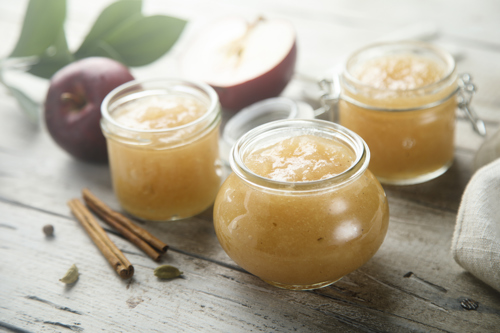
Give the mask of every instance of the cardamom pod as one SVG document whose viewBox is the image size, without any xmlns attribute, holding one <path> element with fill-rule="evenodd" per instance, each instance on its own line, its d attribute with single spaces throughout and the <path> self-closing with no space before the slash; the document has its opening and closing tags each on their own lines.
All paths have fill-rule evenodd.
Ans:
<svg viewBox="0 0 500 333">
<path fill-rule="evenodd" d="M 77 265 L 73 264 L 66 273 L 63 278 L 60 279 L 60 281 L 66 284 L 71 284 L 77 281 L 77 280 L 79 276 Z"/>
<path fill-rule="evenodd" d="M 43 230 L 44 234 L 48 237 L 49 237 L 53 236 L 54 232 L 54 227 L 52 225 L 48 224 L 44 226 L 42 230 Z"/>
<path fill-rule="evenodd" d="M 161 265 L 163 266 L 158 266 L 154 271 L 154 275 L 162 279 L 171 279 L 179 276 L 184 273 L 178 270 L 180 269 L 170 265 Z"/>
</svg>

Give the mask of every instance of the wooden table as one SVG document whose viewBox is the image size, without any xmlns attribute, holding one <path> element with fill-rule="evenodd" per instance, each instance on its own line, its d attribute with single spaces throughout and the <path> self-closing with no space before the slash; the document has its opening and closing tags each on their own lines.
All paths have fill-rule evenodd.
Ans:
<svg viewBox="0 0 500 333">
<path fill-rule="evenodd" d="M 400 187 L 384 186 L 389 199 L 391 214 L 389 232 L 379 252 L 366 264 L 330 287 L 308 292 L 287 291 L 275 288 L 239 268 L 222 250 L 214 234 L 211 209 L 193 218 L 169 223 L 145 223 L 144 227 L 172 246 L 162 262 L 182 268 L 184 277 L 162 282 L 152 275 L 157 264 L 107 227 L 110 236 L 137 269 L 134 278 L 123 281 L 111 268 L 69 211 L 66 202 L 87 187 L 115 209 L 120 209 L 112 191 L 108 166 L 87 164 L 74 160 L 55 145 L 43 125 L 33 127 L 12 98 L 2 87 L 0 102 L 0 330 L 18 332 L 240 332 L 253 331 L 276 332 L 294 331 L 299 332 L 401 332 L 414 331 L 437 332 L 498 332 L 500 325 L 500 294 L 461 268 L 451 257 L 450 244 L 461 196 L 473 172 L 472 164 L 475 152 L 483 141 L 473 130 L 462 114 L 458 113 L 455 162 L 447 174 L 425 184 Z M 410 36 L 421 27 L 432 28 L 426 38 L 451 51 L 457 59 L 459 72 L 470 72 L 479 88 L 472 105 L 485 121 L 489 137 L 496 131 L 500 120 L 500 4 L 496 1 L 373 1 L 289 0 L 217 0 L 207 1 L 185 0 L 181 1 L 147 1 L 143 7 L 148 14 L 168 14 L 188 19 L 190 23 L 181 39 L 170 53 L 151 65 L 133 70 L 137 78 L 177 75 L 176 60 L 189 39 L 207 22 L 229 14 L 241 14 L 251 19 L 260 14 L 289 19 L 295 26 L 298 36 L 298 62 L 295 78 L 284 92 L 285 96 L 314 103 L 305 93 L 348 53 L 361 46 L 380 39 Z M 70 46 L 75 49 L 107 1 L 69 0 L 67 29 Z M 0 56 L 8 55 L 17 39 L 27 2 L 1 0 L 0 5 Z M 24 89 L 42 102 L 48 82 L 22 76 Z M 74 262 L 82 273 L 75 285 L 65 286 L 58 280 Z M 45 223 L 55 226 L 55 238 L 47 239 L 41 232 Z M 460 304 L 466 298 L 480 303 L 476 311 L 465 310 Z"/>
</svg>

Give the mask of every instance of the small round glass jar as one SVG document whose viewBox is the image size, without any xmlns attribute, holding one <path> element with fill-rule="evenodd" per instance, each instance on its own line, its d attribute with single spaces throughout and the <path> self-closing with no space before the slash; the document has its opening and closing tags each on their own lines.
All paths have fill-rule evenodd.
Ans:
<svg viewBox="0 0 500 333">
<path fill-rule="evenodd" d="M 233 172 L 222 185 L 214 205 L 214 225 L 219 242 L 227 254 L 241 267 L 274 286 L 295 290 L 304 290 L 324 287 L 338 280 L 367 262 L 376 252 L 384 240 L 388 228 L 389 212 L 387 200 L 383 188 L 367 167 L 370 159 L 370 153 L 365 143 L 358 135 L 334 123 L 320 120 L 301 120 L 293 119 L 276 121 L 257 127 L 241 137 L 233 147 L 230 156 L 230 162 Z M 294 182 L 279 181 L 257 175 L 244 164 L 245 157 L 252 152 L 289 138 L 302 135 L 310 135 L 329 140 L 340 142 L 354 152 L 355 160 L 351 166 L 342 173 L 322 180 Z"/>
<path fill-rule="evenodd" d="M 221 114 L 217 95 L 213 89 L 206 84 L 176 79 L 153 79 L 155 80 L 134 81 L 121 85 L 107 95 L 102 104 L 101 128 L 107 140 L 110 167 L 114 191 L 123 209 L 139 219 L 157 221 L 175 220 L 190 217 L 204 211 L 213 203 L 221 182 L 221 163 L 219 157 L 218 143 Z M 195 102 L 207 109 L 199 118 L 185 124 L 168 128 L 140 129 L 124 125 L 114 118 L 114 113 L 125 107 L 132 108 L 149 98 L 171 98 L 182 105 L 186 101 Z"/>
<path fill-rule="evenodd" d="M 371 45 L 356 52 L 349 57 L 340 78 L 341 94 L 339 102 L 339 120 L 341 124 L 359 134 L 369 146 L 372 154 L 370 169 L 382 183 L 403 185 L 421 183 L 437 177 L 445 172 L 452 164 L 454 157 L 455 111 L 457 107 L 457 94 L 459 88 L 454 59 L 450 54 L 432 45 L 418 42 L 397 42 Z M 418 85 L 418 71 L 411 74 L 416 83 L 414 89 L 411 85 L 400 88 L 396 85 L 381 88 L 375 83 L 360 80 L 356 74 L 361 67 L 372 66 L 373 61 L 381 59 L 391 65 L 388 59 L 395 56 L 402 57 L 408 61 L 416 57 L 427 61 L 441 72 L 438 80 L 428 84 L 423 81 L 422 85 Z M 399 74 L 412 69 L 402 67 Z M 390 76 L 383 68 L 381 75 Z M 433 76 L 437 71 L 428 70 Z"/>
</svg>

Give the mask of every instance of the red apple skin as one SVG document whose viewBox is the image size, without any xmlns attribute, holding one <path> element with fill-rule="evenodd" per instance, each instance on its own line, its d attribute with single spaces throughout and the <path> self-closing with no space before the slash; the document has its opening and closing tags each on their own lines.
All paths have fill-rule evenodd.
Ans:
<svg viewBox="0 0 500 333">
<path fill-rule="evenodd" d="M 108 93 L 118 86 L 134 79 L 127 67 L 112 59 L 101 57 L 90 57 L 71 63 L 55 73 L 51 80 L 45 103 L 45 121 L 48 131 L 56 143 L 76 159 L 88 162 L 103 163 L 107 162 L 107 151 L 106 142 L 100 127 L 101 112 L 100 108 L 103 100 Z"/>
<path fill-rule="evenodd" d="M 221 106 L 229 110 L 237 111 L 260 100 L 278 96 L 285 88 L 293 76 L 297 57 L 297 47 L 295 41 L 287 56 L 276 67 L 260 76 L 233 86 L 227 87 L 223 87 L 211 85 L 218 94 Z"/>
</svg>

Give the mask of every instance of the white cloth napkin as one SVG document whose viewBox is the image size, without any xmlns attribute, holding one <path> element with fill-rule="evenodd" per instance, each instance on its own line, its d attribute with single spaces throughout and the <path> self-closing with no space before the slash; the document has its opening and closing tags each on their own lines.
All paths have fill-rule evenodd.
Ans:
<svg viewBox="0 0 500 333">
<path fill-rule="evenodd" d="M 483 167 L 476 172 L 465 189 L 459 209 L 451 248 L 454 258 L 458 264 L 475 276 L 500 292 L 500 159 L 497 160 Z"/>
</svg>

